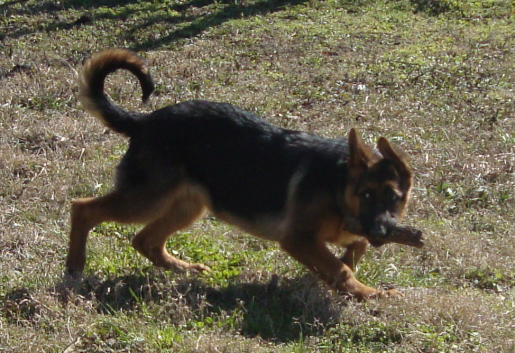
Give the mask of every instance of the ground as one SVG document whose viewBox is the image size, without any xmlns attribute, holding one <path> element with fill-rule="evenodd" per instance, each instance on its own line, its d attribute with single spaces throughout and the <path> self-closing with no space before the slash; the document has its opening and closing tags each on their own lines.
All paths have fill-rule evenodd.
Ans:
<svg viewBox="0 0 515 353">
<path fill-rule="evenodd" d="M 0 0 L 0 343 L 0 352 L 483 352 L 515 352 L 515 238 L 513 232 L 515 209 L 515 91 L 515 5 L 512 1 L 410 0 L 300 0 L 186 1 L 86 0 L 82 1 Z M 359 303 L 342 299 L 272 243 L 249 236 L 209 216 L 170 240 L 168 246 L 179 258 L 208 264 L 214 271 L 206 275 L 179 274 L 154 268 L 130 247 L 130 239 L 139 227 L 106 223 L 96 228 L 89 244 L 88 261 L 83 280 L 68 278 L 64 273 L 70 205 L 73 198 L 106 194 L 112 184 L 114 167 L 126 149 L 127 141 L 101 125 L 77 104 L 77 74 L 83 60 L 94 52 L 111 47 L 131 48 L 147 59 L 156 82 L 156 93 L 149 104 L 141 105 L 138 84 L 129 74 L 115 74 L 109 81 L 109 95 L 118 103 L 132 110 L 145 111 L 193 98 L 230 102 L 251 111 L 279 126 L 312 132 L 327 137 L 345 136 L 354 126 L 371 145 L 384 135 L 407 153 L 415 171 L 414 195 L 405 223 L 424 230 L 427 245 L 422 250 L 394 244 L 370 250 L 356 272 L 359 280 L 377 287 L 395 286 L 405 293 L 405 298 Z"/>
</svg>

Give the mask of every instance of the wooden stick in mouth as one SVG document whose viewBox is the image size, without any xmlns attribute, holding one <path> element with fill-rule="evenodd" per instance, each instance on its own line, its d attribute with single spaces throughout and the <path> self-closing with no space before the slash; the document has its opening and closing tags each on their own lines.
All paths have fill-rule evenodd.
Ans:
<svg viewBox="0 0 515 353">
<path fill-rule="evenodd" d="M 416 228 L 410 226 L 394 225 L 389 231 L 386 236 L 379 239 L 383 244 L 390 243 L 396 243 L 415 247 L 420 248 L 424 246 L 424 241 L 422 231 Z M 363 236 L 367 236 L 366 232 L 363 229 L 359 220 L 355 217 L 347 216 L 344 221 L 344 229 L 349 232 L 354 234 Z"/>
</svg>

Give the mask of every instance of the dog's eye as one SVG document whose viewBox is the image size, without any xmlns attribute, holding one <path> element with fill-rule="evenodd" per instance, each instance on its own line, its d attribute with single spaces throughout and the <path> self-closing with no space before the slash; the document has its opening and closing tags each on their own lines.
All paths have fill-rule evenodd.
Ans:
<svg viewBox="0 0 515 353">
<path fill-rule="evenodd" d="M 370 200 L 372 197 L 372 195 L 371 191 L 367 190 L 362 193 L 362 195 L 363 199 L 368 200 Z"/>
</svg>

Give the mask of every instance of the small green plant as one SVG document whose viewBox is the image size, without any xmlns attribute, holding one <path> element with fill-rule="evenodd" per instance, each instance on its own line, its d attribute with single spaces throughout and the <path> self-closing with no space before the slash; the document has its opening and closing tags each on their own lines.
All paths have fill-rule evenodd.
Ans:
<svg viewBox="0 0 515 353">
<path fill-rule="evenodd" d="M 515 286 L 515 275 L 512 273 L 507 273 L 498 269 L 493 270 L 481 268 L 474 268 L 467 271 L 464 275 L 466 282 L 475 287 L 481 289 L 488 290 L 492 290 L 498 292 L 502 292 L 506 290 Z"/>
</svg>

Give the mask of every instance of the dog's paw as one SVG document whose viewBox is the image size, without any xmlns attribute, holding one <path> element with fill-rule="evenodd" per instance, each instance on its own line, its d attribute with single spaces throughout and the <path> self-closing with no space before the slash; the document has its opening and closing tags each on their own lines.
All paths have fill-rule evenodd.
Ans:
<svg viewBox="0 0 515 353">
<path fill-rule="evenodd" d="M 199 263 L 192 263 L 194 264 L 189 264 L 188 269 L 190 271 L 197 273 L 211 272 L 211 269 L 207 266 L 203 264 Z"/>
<path fill-rule="evenodd" d="M 84 277 L 83 276 L 83 271 L 84 267 L 82 266 L 69 266 L 67 265 L 64 272 L 65 276 L 76 279 Z"/>
<path fill-rule="evenodd" d="M 404 294 L 397 290 L 392 288 L 381 292 L 383 292 L 383 297 L 392 298 L 400 298 L 404 297 Z"/>
<path fill-rule="evenodd" d="M 387 298 L 393 298 L 398 299 L 404 297 L 404 295 L 399 291 L 395 289 L 381 290 L 374 289 L 365 293 L 360 293 L 352 295 L 350 295 L 350 298 L 356 299 L 361 302 L 365 301 L 382 299 Z"/>
</svg>

